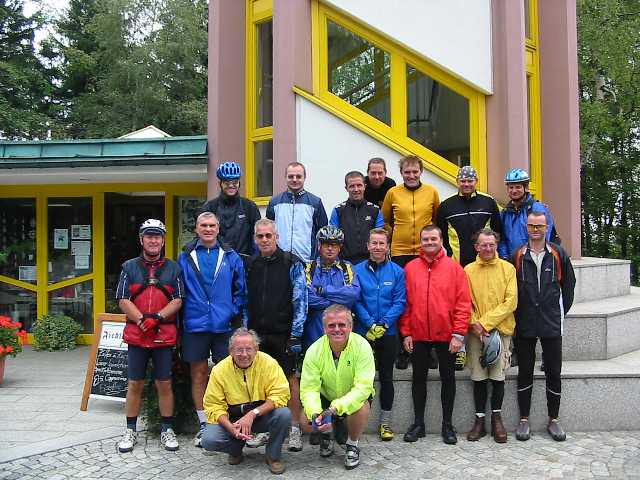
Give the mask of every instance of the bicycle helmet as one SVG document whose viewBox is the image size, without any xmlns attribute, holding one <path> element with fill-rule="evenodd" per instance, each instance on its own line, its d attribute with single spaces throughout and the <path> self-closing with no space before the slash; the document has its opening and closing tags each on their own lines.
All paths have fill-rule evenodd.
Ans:
<svg viewBox="0 0 640 480">
<path fill-rule="evenodd" d="M 139 232 L 140 235 L 151 234 L 158 234 L 164 236 L 166 233 L 166 228 L 164 224 L 160 220 L 154 219 L 146 219 L 140 227 Z"/>
<path fill-rule="evenodd" d="M 216 176 L 222 181 L 233 180 L 238 180 L 241 176 L 241 171 L 240 167 L 237 163 L 233 162 L 226 162 L 219 165 L 216 172 Z"/>
<path fill-rule="evenodd" d="M 476 170 L 471 166 L 464 166 L 459 169 L 459 171 L 457 175 L 457 179 L 477 179 L 478 177 Z"/>
<path fill-rule="evenodd" d="M 326 225 L 319 230 L 316 235 L 316 238 L 319 243 L 332 243 L 342 245 L 344 241 L 344 233 L 338 227 L 331 225 Z"/>
<path fill-rule="evenodd" d="M 527 171 L 519 168 L 513 168 L 506 173 L 504 181 L 505 181 L 505 184 L 520 183 L 527 183 L 530 181 L 530 177 Z"/>
<path fill-rule="evenodd" d="M 502 342 L 499 330 L 495 329 L 491 331 L 488 337 L 484 337 L 482 341 L 483 345 L 480 360 L 481 366 L 484 368 L 494 365 L 499 359 L 502 353 Z"/>
</svg>

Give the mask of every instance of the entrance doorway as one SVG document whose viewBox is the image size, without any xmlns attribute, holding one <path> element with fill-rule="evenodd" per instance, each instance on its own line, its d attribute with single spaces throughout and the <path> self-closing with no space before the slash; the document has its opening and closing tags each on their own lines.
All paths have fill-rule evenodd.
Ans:
<svg viewBox="0 0 640 480">
<path fill-rule="evenodd" d="M 138 232 L 139 228 L 143 221 L 149 218 L 155 218 L 165 222 L 165 201 L 164 192 L 121 192 L 117 193 L 105 192 L 105 311 L 112 313 L 120 313 L 115 296 L 116 289 L 123 262 L 140 254 L 140 246 Z"/>
</svg>

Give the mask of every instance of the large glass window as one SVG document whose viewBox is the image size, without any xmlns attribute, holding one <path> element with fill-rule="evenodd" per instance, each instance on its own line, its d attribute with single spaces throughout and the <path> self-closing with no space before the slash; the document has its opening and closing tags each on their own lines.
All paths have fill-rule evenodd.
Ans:
<svg viewBox="0 0 640 480">
<path fill-rule="evenodd" d="M 0 315 L 9 317 L 14 321 L 21 322 L 24 329 L 30 332 L 37 316 L 37 308 L 36 293 L 7 283 L 0 282 Z"/>
<path fill-rule="evenodd" d="M 375 117 L 386 124 L 390 124 L 390 54 L 332 21 L 328 21 L 328 84 L 330 92 L 356 107 Z"/>
<path fill-rule="evenodd" d="M 48 202 L 48 250 L 49 254 L 48 265 L 48 278 L 49 284 L 72 278 L 92 272 L 92 240 L 93 236 L 92 219 L 92 198 L 69 198 L 49 197 Z"/>
<path fill-rule="evenodd" d="M 257 52 L 256 59 L 257 63 L 256 80 L 256 125 L 258 128 L 272 125 L 273 121 L 272 117 L 273 107 L 273 22 L 270 20 L 256 25 L 257 35 Z"/>
<path fill-rule="evenodd" d="M 470 163 L 469 101 L 465 98 L 432 78 L 411 66 L 407 66 L 407 136 L 459 167 Z"/>
<path fill-rule="evenodd" d="M 50 314 L 63 314 L 72 318 L 82 325 L 82 333 L 93 333 L 93 282 L 90 280 L 85 282 L 64 287 L 49 292 L 49 308 L 48 310 Z"/>
<path fill-rule="evenodd" d="M 176 196 L 174 199 L 174 219 L 175 223 L 174 228 L 177 233 L 176 238 L 175 252 L 181 252 L 184 246 L 189 242 L 196 238 L 195 227 L 197 217 L 200 210 L 206 199 L 205 197 L 193 196 Z"/>
<path fill-rule="evenodd" d="M 272 192 L 273 164 L 273 140 L 266 140 L 264 141 L 256 142 L 254 147 L 255 155 L 255 191 L 257 196 L 270 196 L 274 193 Z"/>
<path fill-rule="evenodd" d="M 524 5 L 524 18 L 525 34 L 526 38 L 532 38 L 531 33 L 531 19 L 530 10 L 531 6 L 529 0 L 523 0 Z"/>
<path fill-rule="evenodd" d="M 29 283 L 36 284 L 36 213 L 35 198 L 2 198 L 0 202 L 0 274 Z"/>
</svg>

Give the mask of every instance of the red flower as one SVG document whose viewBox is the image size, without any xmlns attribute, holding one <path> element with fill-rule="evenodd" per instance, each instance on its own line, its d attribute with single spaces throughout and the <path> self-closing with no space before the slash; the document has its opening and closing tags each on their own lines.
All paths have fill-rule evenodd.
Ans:
<svg viewBox="0 0 640 480">
<path fill-rule="evenodd" d="M 14 348 L 13 346 L 9 346 L 5 347 L 6 354 L 7 353 L 9 353 L 13 352 Z"/>
<path fill-rule="evenodd" d="M 0 354 L 6 353 L 5 352 L 5 347 L 1 345 L 0 346 Z"/>
</svg>

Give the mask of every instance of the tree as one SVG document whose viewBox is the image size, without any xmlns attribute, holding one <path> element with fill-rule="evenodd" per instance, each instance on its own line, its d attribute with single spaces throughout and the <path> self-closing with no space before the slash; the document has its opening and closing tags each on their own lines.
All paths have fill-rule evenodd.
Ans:
<svg viewBox="0 0 640 480">
<path fill-rule="evenodd" d="M 23 10 L 23 0 L 8 0 L 0 3 L 0 138 L 22 139 L 45 138 L 52 123 L 54 113 L 53 88 L 51 73 L 42 63 L 42 58 L 35 54 L 35 31 L 43 25 L 44 20 L 42 16 L 37 14 L 29 18 L 25 17 Z"/>
<path fill-rule="evenodd" d="M 640 156 L 640 81 L 640 2 L 636 0 L 580 0 L 578 4 L 578 41 L 582 167 L 583 250 L 586 255 L 631 258 L 637 266 L 640 261 L 640 195 L 637 184 L 640 174 L 638 167 Z"/>
</svg>

